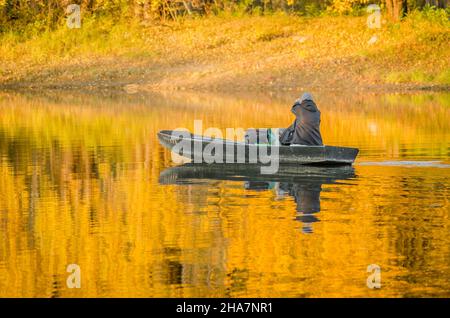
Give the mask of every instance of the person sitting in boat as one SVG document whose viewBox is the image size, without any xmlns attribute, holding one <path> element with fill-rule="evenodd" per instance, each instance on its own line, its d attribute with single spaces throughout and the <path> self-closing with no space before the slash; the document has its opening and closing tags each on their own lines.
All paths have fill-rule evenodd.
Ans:
<svg viewBox="0 0 450 318">
<path fill-rule="evenodd" d="M 280 143 L 283 145 L 310 145 L 319 146 L 323 145 L 320 130 L 320 112 L 313 99 L 312 95 L 309 93 L 304 93 L 300 99 L 296 100 L 291 110 L 296 117 L 296 118 L 293 124 L 282 132 L 280 138 Z"/>
</svg>

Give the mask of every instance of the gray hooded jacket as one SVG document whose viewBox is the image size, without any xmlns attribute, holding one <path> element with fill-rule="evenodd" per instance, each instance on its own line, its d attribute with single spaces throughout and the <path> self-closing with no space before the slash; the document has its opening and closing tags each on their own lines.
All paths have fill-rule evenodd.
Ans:
<svg viewBox="0 0 450 318">
<path fill-rule="evenodd" d="M 296 116 L 294 123 L 283 132 L 280 137 L 280 143 L 283 145 L 297 144 L 304 145 L 323 145 L 320 130 L 320 112 L 315 103 L 309 99 L 304 99 L 300 102 L 297 102 L 293 105 L 291 110 Z"/>
</svg>

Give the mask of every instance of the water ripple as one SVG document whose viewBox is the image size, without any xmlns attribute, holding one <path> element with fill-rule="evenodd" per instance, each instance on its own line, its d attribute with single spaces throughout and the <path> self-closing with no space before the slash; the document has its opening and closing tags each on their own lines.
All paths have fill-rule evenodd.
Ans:
<svg viewBox="0 0 450 318">
<path fill-rule="evenodd" d="M 443 163 L 442 161 L 381 161 L 377 162 L 360 162 L 355 165 L 366 166 L 394 166 L 415 167 L 421 167 L 442 168 L 450 168 L 450 164 Z"/>
</svg>

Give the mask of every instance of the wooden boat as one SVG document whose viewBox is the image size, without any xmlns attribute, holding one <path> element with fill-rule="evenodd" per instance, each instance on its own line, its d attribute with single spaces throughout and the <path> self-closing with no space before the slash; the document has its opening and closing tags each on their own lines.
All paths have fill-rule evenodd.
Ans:
<svg viewBox="0 0 450 318">
<path fill-rule="evenodd" d="M 214 163 L 245 163 L 250 164 L 267 163 L 268 158 L 272 160 L 276 157 L 280 165 L 281 164 L 326 165 L 324 166 L 345 165 L 351 165 L 354 161 L 359 151 L 357 148 L 330 146 L 313 146 L 293 145 L 289 146 L 264 144 L 255 144 L 243 142 L 238 142 L 222 139 L 196 135 L 185 132 L 169 130 L 163 130 L 158 133 L 158 139 L 162 145 L 177 154 L 190 159 L 197 163 L 212 163 L 210 157 L 214 157 Z M 205 153 L 210 154 L 210 156 L 206 158 Z"/>
</svg>

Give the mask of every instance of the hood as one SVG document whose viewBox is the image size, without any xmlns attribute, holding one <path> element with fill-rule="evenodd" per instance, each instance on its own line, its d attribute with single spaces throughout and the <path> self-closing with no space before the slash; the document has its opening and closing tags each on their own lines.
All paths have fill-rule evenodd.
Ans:
<svg viewBox="0 0 450 318">
<path fill-rule="evenodd" d="M 313 100 L 305 100 L 300 103 L 295 103 L 292 107 L 292 111 L 295 115 L 295 109 L 296 107 L 300 107 L 304 109 L 305 110 L 312 112 L 316 112 L 319 110 Z"/>
<path fill-rule="evenodd" d="M 314 101 L 314 100 L 311 94 L 307 92 L 306 92 L 301 96 L 302 97 L 298 99 L 295 101 L 301 104 L 303 101 L 308 100 Z"/>
</svg>

